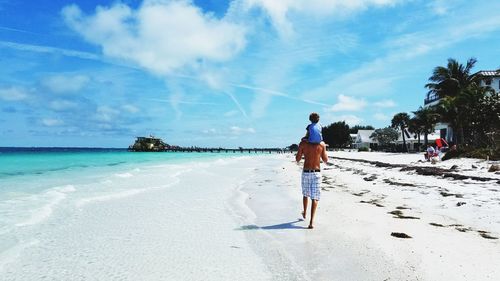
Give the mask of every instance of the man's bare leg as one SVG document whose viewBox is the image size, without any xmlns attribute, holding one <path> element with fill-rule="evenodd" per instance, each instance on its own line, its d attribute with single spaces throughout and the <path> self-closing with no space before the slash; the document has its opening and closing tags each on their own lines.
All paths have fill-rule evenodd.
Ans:
<svg viewBox="0 0 500 281">
<path fill-rule="evenodd" d="M 308 227 L 310 229 L 314 228 L 313 223 L 318 202 L 318 200 L 314 200 L 313 198 L 311 206 L 311 216 L 310 223 Z"/>
<path fill-rule="evenodd" d="M 303 197 L 303 209 L 302 216 L 304 220 L 306 217 L 307 208 L 308 202 L 308 198 L 304 196 Z"/>
</svg>

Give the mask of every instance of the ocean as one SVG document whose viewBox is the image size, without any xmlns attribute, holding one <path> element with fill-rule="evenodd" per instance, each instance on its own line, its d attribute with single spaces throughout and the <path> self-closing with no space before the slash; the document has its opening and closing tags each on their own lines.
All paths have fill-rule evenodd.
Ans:
<svg viewBox="0 0 500 281">
<path fill-rule="evenodd" d="M 137 265 L 137 261 L 129 256 L 123 256 L 123 243 L 132 243 L 128 249 L 132 250 L 144 243 L 142 250 L 153 258 L 158 259 L 157 254 L 150 253 L 157 238 L 172 236 L 171 248 L 185 243 L 185 248 L 194 244 L 189 235 L 198 235 L 196 230 L 187 228 L 181 238 L 177 236 L 183 228 L 184 221 L 195 222 L 194 228 L 206 223 L 208 228 L 212 222 L 204 217 L 220 217 L 218 224 L 228 230 L 226 239 L 240 240 L 244 237 L 230 230 L 235 229 L 234 220 L 220 204 L 237 192 L 237 181 L 252 170 L 240 170 L 236 168 L 228 175 L 218 173 L 235 163 L 249 159 L 248 154 L 232 153 L 145 153 L 129 152 L 123 149 L 77 148 L 0 148 L 0 275 L 2 280 L 40 280 L 46 278 L 53 280 L 107 280 L 116 279 L 113 274 L 128 274 L 128 280 L 158 280 L 158 275 L 146 279 L 141 271 L 129 272 L 126 267 Z M 166 263 L 175 264 L 180 256 L 167 249 L 162 258 L 173 258 Z M 204 244 L 208 247 L 216 247 L 212 238 L 206 236 Z M 124 263 L 102 270 L 102 266 L 118 260 Z M 151 229 L 141 237 L 129 238 L 143 232 L 145 228 Z M 184 200 L 188 210 L 176 208 Z M 193 254 L 200 250 L 198 246 L 192 249 Z M 153 264 L 162 269 L 165 264 Z M 151 224 L 152 217 L 159 221 Z M 174 214 L 182 220 L 174 220 Z M 225 270 L 222 263 L 220 269 Z"/>
</svg>

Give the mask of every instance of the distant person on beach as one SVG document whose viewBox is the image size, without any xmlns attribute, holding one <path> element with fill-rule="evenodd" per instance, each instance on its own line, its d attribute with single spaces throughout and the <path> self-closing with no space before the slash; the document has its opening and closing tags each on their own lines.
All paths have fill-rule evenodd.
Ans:
<svg viewBox="0 0 500 281">
<path fill-rule="evenodd" d="M 431 144 L 428 144 L 427 147 L 426 151 L 424 155 L 425 159 L 428 161 L 430 161 L 432 157 L 436 156 L 435 155 L 435 151 L 436 152 L 434 148 Z"/>
<path fill-rule="evenodd" d="M 322 179 L 320 165 L 320 160 L 327 164 L 328 158 L 326 150 L 326 145 L 322 140 L 319 144 L 311 143 L 303 139 L 299 145 L 298 151 L 296 155 L 296 159 L 297 163 L 301 161 L 303 155 L 304 157 L 304 164 L 301 179 L 303 202 L 303 209 L 302 216 L 305 220 L 307 213 L 308 198 L 311 198 L 311 207 L 310 220 L 308 228 L 311 229 L 314 227 L 313 223 L 318 202 L 320 198 L 320 186 Z"/>
<path fill-rule="evenodd" d="M 306 127 L 306 134 L 302 139 L 302 141 L 306 141 L 310 143 L 317 144 L 321 143 L 323 139 L 322 138 L 322 127 L 319 123 L 320 115 L 314 112 L 310 114 L 309 119 L 311 123 Z"/>
</svg>

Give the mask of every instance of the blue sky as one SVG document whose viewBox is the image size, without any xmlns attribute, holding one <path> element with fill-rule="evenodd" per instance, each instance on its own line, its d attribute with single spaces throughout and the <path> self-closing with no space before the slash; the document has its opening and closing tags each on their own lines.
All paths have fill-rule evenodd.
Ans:
<svg viewBox="0 0 500 281">
<path fill-rule="evenodd" d="M 430 0 L 311 0 L 307 1 L 295 0 L 172 1 L 168 0 L 88 1 L 47 0 L 31 1 L 0 0 L 0 146 L 58 146 L 125 147 L 133 142 L 134 137 L 152 134 L 163 138 L 168 143 L 184 146 L 263 147 L 283 147 L 297 142 L 304 133 L 309 112 L 319 112 L 323 126 L 343 119 L 352 126 L 356 124 L 386 127 L 395 113 L 415 111 L 423 102 L 427 80 L 436 65 L 445 65 L 449 57 L 465 62 L 470 56 L 479 59 L 474 71 L 500 68 L 500 1 Z"/>
</svg>

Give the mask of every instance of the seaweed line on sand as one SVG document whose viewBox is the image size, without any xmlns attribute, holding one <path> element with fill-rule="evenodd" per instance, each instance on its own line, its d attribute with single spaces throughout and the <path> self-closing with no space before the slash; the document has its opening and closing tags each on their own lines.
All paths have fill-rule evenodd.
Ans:
<svg viewBox="0 0 500 281">
<path fill-rule="evenodd" d="M 494 181 L 498 184 L 500 184 L 500 180 L 494 178 L 464 175 L 451 172 L 455 170 L 450 169 L 446 169 L 435 167 L 427 167 L 413 166 L 402 164 L 391 164 L 378 161 L 373 161 L 361 159 L 355 159 L 332 156 L 329 156 L 329 158 L 356 162 L 367 163 L 373 165 L 377 167 L 390 168 L 401 168 L 400 171 L 406 172 L 411 171 L 415 171 L 417 174 L 427 176 L 434 176 L 438 177 L 451 178 L 455 180 L 462 180 L 467 179 L 484 182 L 487 181 Z"/>
</svg>

